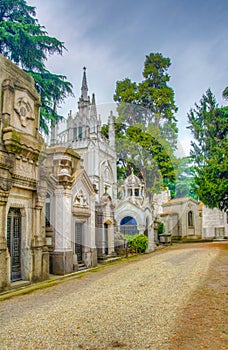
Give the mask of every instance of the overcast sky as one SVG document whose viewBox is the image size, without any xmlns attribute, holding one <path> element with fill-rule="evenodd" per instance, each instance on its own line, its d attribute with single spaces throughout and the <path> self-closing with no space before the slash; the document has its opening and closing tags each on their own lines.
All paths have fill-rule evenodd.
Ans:
<svg viewBox="0 0 228 350">
<path fill-rule="evenodd" d="M 142 81 L 142 73 L 145 56 L 152 52 L 159 52 L 166 57 L 170 57 L 172 64 L 169 70 L 171 77 L 169 84 L 174 90 L 176 103 L 179 109 L 177 115 L 179 131 L 179 139 L 184 151 L 188 154 L 190 134 L 186 128 L 188 110 L 198 102 L 207 89 L 211 88 L 221 106 L 226 104 L 222 97 L 222 92 L 228 84 L 228 0 L 222 0 L 121 0 L 27 0 L 27 3 L 36 7 L 37 17 L 41 25 L 45 26 L 49 35 L 55 37 L 64 42 L 68 51 L 62 56 L 53 56 L 49 58 L 47 66 L 52 72 L 66 75 L 69 81 L 73 83 L 75 96 L 66 100 L 61 110 L 66 115 L 71 108 L 76 113 L 78 99 L 80 92 L 83 65 L 87 67 L 87 75 L 90 95 L 95 92 L 97 105 L 108 104 L 107 110 L 112 108 L 109 104 L 113 102 L 116 81 L 128 77 L 137 82 Z"/>
</svg>

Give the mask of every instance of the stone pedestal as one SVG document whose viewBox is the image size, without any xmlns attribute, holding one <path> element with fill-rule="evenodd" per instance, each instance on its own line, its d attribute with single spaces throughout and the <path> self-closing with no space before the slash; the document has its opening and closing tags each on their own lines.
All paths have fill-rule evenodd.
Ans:
<svg viewBox="0 0 228 350">
<path fill-rule="evenodd" d="M 60 275 L 68 274 L 73 272 L 73 255 L 72 251 L 62 251 L 64 252 L 59 251 L 55 251 L 52 255 L 52 266 L 53 274 Z"/>
</svg>

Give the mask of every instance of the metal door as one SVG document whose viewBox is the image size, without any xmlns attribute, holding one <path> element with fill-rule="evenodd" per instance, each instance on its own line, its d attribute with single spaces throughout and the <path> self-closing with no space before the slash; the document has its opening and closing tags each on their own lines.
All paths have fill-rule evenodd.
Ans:
<svg viewBox="0 0 228 350">
<path fill-rule="evenodd" d="M 7 245 L 9 252 L 10 256 L 11 272 L 11 281 L 21 280 L 21 216 L 20 209 L 15 208 L 11 208 L 9 211 L 7 219 Z"/>
<path fill-rule="evenodd" d="M 105 247 L 105 254 L 108 255 L 108 224 L 105 223 L 104 226 L 104 233 Z"/>
<path fill-rule="evenodd" d="M 81 223 L 76 223 L 75 226 L 75 253 L 77 256 L 78 262 L 82 262 L 82 232 L 83 224 Z"/>
</svg>

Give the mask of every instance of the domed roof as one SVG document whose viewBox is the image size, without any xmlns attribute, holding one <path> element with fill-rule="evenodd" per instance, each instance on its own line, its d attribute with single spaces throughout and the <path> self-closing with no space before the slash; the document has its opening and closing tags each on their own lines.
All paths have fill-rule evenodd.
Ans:
<svg viewBox="0 0 228 350">
<path fill-rule="evenodd" d="M 132 187 L 132 186 L 136 187 L 140 187 L 142 184 L 141 180 L 135 175 L 134 176 L 133 170 L 132 168 L 132 172 L 131 175 L 130 175 L 126 178 L 125 183 L 128 187 Z"/>
</svg>

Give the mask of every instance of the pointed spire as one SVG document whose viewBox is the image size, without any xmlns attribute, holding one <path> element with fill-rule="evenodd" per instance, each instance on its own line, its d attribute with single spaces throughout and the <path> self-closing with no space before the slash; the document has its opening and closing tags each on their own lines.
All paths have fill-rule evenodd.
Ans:
<svg viewBox="0 0 228 350">
<path fill-rule="evenodd" d="M 56 144 L 57 142 L 58 126 L 58 121 L 55 119 L 51 124 L 51 136 L 50 145 L 52 146 Z M 54 104 L 54 112 L 56 115 L 57 111 L 57 107 L 55 102 Z"/>
<path fill-rule="evenodd" d="M 91 110 L 90 114 L 93 118 L 94 116 L 97 117 L 97 112 L 95 99 L 95 95 L 93 92 L 92 97 Z"/>
<path fill-rule="evenodd" d="M 87 99 L 88 97 L 88 88 L 87 84 L 86 71 L 86 67 L 83 67 L 83 76 L 82 83 L 81 92 L 81 96 L 83 99 Z"/>
<path fill-rule="evenodd" d="M 50 146 L 56 145 L 57 144 L 58 128 L 58 122 L 55 122 L 51 127 L 51 135 Z"/>
<path fill-rule="evenodd" d="M 109 143 L 111 147 L 115 148 L 115 133 L 114 118 L 113 113 L 114 112 L 110 111 L 110 115 L 108 119 L 109 131 Z"/>
</svg>

